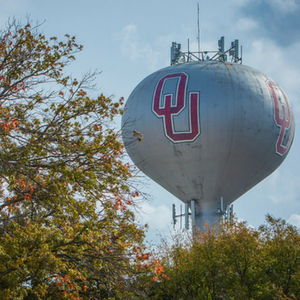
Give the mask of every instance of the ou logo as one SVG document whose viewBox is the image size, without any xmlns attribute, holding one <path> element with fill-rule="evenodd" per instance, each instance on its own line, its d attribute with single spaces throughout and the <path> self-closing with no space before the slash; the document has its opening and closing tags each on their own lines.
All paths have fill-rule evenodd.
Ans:
<svg viewBox="0 0 300 300">
<path fill-rule="evenodd" d="M 197 91 L 188 93 L 188 101 L 187 98 L 187 90 L 188 76 L 184 73 L 177 73 L 173 74 L 169 74 L 161 78 L 158 83 L 154 92 L 152 112 L 158 117 L 163 118 L 164 130 L 167 137 L 173 142 L 190 142 L 195 140 L 200 134 L 199 108 L 200 96 L 200 92 Z M 188 129 L 184 131 L 176 131 L 174 121 L 175 117 L 182 113 L 186 109 L 188 109 L 188 122 L 186 122 Z M 173 93 L 165 93 L 164 91 L 167 82 L 176 79 L 176 87 Z"/>
<path fill-rule="evenodd" d="M 275 83 L 269 80 L 267 84 L 270 90 L 274 104 L 274 117 L 276 125 L 279 127 L 279 133 L 278 138 L 275 145 L 276 153 L 282 157 L 289 149 L 294 135 L 294 121 L 293 112 L 289 104 L 289 102 L 285 94 L 281 88 Z"/>
</svg>

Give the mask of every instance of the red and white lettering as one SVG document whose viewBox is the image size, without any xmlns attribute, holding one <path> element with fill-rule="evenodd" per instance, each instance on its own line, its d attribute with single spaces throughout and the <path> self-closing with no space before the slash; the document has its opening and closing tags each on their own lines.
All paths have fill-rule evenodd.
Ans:
<svg viewBox="0 0 300 300">
<path fill-rule="evenodd" d="M 174 121 L 174 117 L 180 114 L 186 107 L 186 103 L 188 76 L 184 73 L 176 73 L 167 75 L 160 79 L 154 92 L 153 105 L 152 110 L 156 116 L 163 118 L 164 130 L 167 137 L 174 142 L 187 142 L 194 141 L 200 133 L 199 110 L 200 92 L 189 92 L 188 97 L 188 104 L 189 114 L 188 118 L 189 130 L 181 132 L 175 131 Z M 171 79 L 177 79 L 176 90 L 174 93 L 164 94 L 164 87 L 166 82 Z M 172 101 L 174 96 L 176 98 Z"/>
<path fill-rule="evenodd" d="M 275 146 L 276 150 L 276 153 L 282 156 L 288 151 L 294 136 L 294 121 L 293 112 L 285 95 L 282 89 L 275 83 L 269 80 L 267 83 L 269 88 L 271 92 L 274 103 L 274 117 L 276 125 L 280 128 L 278 138 Z"/>
</svg>

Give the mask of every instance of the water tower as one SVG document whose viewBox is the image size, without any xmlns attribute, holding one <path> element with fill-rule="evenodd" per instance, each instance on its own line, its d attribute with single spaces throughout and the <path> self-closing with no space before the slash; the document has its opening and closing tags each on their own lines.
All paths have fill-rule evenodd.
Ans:
<svg viewBox="0 0 300 300">
<path fill-rule="evenodd" d="M 212 224 L 218 220 L 223 211 L 219 200 L 226 207 L 273 172 L 285 159 L 290 149 L 294 134 L 294 126 L 293 111 L 285 93 L 274 80 L 258 71 L 242 64 L 239 52 L 238 40 L 233 41 L 229 50 L 224 50 L 224 37 L 219 40 L 219 51 L 214 52 L 182 53 L 179 44 L 173 43 L 171 50 L 171 66 L 158 70 L 141 81 L 128 98 L 125 112 L 122 118 L 123 138 L 127 152 L 137 167 L 148 176 L 190 207 L 192 211 L 193 221 L 197 227 L 201 227 L 204 221 L 208 221 Z M 141 143 L 137 139 L 140 133 L 143 137 Z"/>
</svg>

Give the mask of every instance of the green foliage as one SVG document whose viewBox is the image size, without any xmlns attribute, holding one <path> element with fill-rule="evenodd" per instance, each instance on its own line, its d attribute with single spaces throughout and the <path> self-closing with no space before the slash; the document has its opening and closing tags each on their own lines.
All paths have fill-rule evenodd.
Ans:
<svg viewBox="0 0 300 300">
<path fill-rule="evenodd" d="M 166 274 L 171 280 L 162 279 L 158 282 L 154 282 L 149 285 L 149 278 L 144 281 L 148 283 L 148 299 L 206 299 L 210 300 L 225 299 L 263 299 L 300 299 L 300 234 L 299 230 L 280 219 L 275 219 L 267 215 L 267 224 L 257 229 L 250 228 L 243 222 L 238 222 L 234 220 L 229 224 L 219 224 L 211 228 L 207 226 L 204 230 L 200 230 L 194 238 L 183 242 L 180 236 L 175 237 L 174 244 L 164 243 L 159 254 L 160 260 Z"/>
<path fill-rule="evenodd" d="M 123 146 L 117 133 L 109 125 L 115 116 L 122 113 L 123 99 L 116 103 L 103 95 L 93 97 L 88 94 L 96 74 L 87 74 L 81 81 L 64 75 L 63 70 L 74 58 L 74 54 L 83 48 L 75 43 L 75 38 L 66 35 L 66 41 L 59 41 L 55 38 L 46 39 L 44 35 L 38 32 L 39 26 L 32 28 L 30 23 L 22 26 L 13 21 L 0 33 L 0 173 L 1 184 L 0 207 L 0 299 L 120 299 L 135 292 L 133 279 L 138 270 L 133 250 L 142 243 L 145 232 L 134 224 L 134 215 L 128 207 L 133 204 L 136 191 L 131 189 L 128 180 L 131 176 L 130 166 L 122 163 Z"/>
</svg>

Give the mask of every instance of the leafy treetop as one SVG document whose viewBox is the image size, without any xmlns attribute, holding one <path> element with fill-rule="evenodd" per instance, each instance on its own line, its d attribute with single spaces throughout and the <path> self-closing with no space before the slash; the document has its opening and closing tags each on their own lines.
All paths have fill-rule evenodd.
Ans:
<svg viewBox="0 0 300 300">
<path fill-rule="evenodd" d="M 1 188 L 0 201 L 0 299 L 118 299 L 136 291 L 132 279 L 139 270 L 136 247 L 143 249 L 144 230 L 136 226 L 133 212 L 129 207 L 134 204 L 138 193 L 130 184 L 131 172 L 130 165 L 122 163 L 123 147 L 118 133 L 109 126 L 114 117 L 122 112 L 123 98 L 117 103 L 101 94 L 93 98 L 90 94 L 96 74 L 91 72 L 79 80 L 64 75 L 64 68 L 74 60 L 74 55 L 83 48 L 75 42 L 75 38 L 66 34 L 65 41 L 58 41 L 55 37 L 48 39 L 39 31 L 39 26 L 32 27 L 30 22 L 23 26 L 12 20 L 0 34 L 0 184 Z"/>
</svg>

